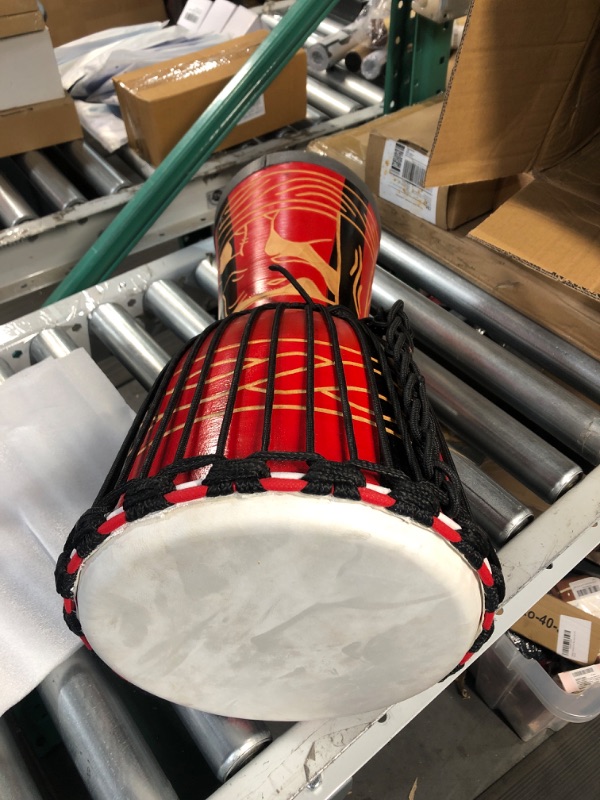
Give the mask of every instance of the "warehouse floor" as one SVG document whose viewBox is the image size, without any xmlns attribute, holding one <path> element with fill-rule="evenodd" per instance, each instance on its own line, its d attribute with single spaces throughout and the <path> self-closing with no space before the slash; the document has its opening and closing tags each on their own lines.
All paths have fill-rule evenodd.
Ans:
<svg viewBox="0 0 600 800">
<path fill-rule="evenodd" d="M 366 765 L 354 778 L 351 800 L 483 800 L 592 800 L 600 795 L 598 768 L 600 719 L 581 725 L 568 725 L 556 733 L 542 733 L 526 744 L 470 690 L 464 698 L 454 685 L 442 694 Z"/>
</svg>

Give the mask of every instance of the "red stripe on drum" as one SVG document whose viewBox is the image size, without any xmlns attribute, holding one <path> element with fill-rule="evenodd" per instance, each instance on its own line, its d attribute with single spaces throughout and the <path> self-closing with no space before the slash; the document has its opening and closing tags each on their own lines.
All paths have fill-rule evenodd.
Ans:
<svg viewBox="0 0 600 800">
<path fill-rule="evenodd" d="M 435 531 L 451 542 L 456 543 L 462 541 L 462 537 L 459 531 L 452 528 L 437 517 L 435 517 L 432 526 Z"/>
<path fill-rule="evenodd" d="M 98 527 L 97 532 L 101 535 L 107 535 L 123 525 L 126 521 L 126 517 L 124 512 L 121 512 L 112 516 Z"/>
<path fill-rule="evenodd" d="M 307 485 L 307 481 L 300 479 L 278 478 L 267 478 L 259 480 L 264 489 L 268 491 L 301 492 Z"/>
<path fill-rule="evenodd" d="M 77 572 L 82 563 L 83 559 L 79 554 L 75 553 L 71 558 L 68 564 L 67 569 L 67 574 L 73 574 Z"/>
<path fill-rule="evenodd" d="M 485 586 L 490 587 L 494 585 L 494 580 L 491 572 L 489 568 L 485 562 L 484 562 L 478 571 L 478 573 L 482 582 Z"/>
<path fill-rule="evenodd" d="M 200 485 L 196 486 L 192 486 L 181 489 L 179 489 L 164 495 L 164 499 L 171 504 L 176 504 L 204 498 L 206 495 L 208 490 L 207 486 Z"/>
<path fill-rule="evenodd" d="M 494 621 L 495 616 L 494 612 L 486 612 L 483 619 L 482 626 L 483 630 L 487 631 L 491 628 Z"/>
<path fill-rule="evenodd" d="M 386 494 L 374 490 L 367 487 L 359 487 L 358 491 L 362 500 L 373 505 L 381 507 L 390 507 L 396 503 L 395 499 Z"/>
</svg>

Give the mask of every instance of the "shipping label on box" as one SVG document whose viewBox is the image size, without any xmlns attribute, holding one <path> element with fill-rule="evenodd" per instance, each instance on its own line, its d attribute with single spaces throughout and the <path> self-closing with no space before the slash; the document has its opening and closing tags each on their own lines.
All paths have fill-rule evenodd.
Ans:
<svg viewBox="0 0 600 800">
<path fill-rule="evenodd" d="M 587 613 L 600 618 L 600 577 L 587 577 L 579 575 L 571 575 L 562 580 L 551 590 L 550 594 L 574 606 Z"/>
<path fill-rule="evenodd" d="M 425 189 L 423 185 L 429 157 L 402 142 L 389 140 L 385 142 L 381 164 L 379 188 L 379 196 L 392 203 L 431 223 L 436 223 L 438 196 L 438 187 Z"/>
<path fill-rule="evenodd" d="M 577 663 L 590 664 L 594 662 L 600 652 L 600 619 L 592 616 L 569 604 L 550 595 L 546 595 L 518 620 L 512 627 L 513 631 Z"/>
<path fill-rule="evenodd" d="M 211 0 L 188 0 L 183 9 L 177 21 L 177 25 L 187 29 L 194 33 L 198 33 L 202 23 L 212 5 Z"/>
</svg>

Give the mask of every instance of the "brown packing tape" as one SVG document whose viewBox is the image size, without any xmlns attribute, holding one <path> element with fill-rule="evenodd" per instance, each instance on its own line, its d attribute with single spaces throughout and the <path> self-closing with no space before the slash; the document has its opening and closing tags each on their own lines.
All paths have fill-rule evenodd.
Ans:
<svg viewBox="0 0 600 800">
<path fill-rule="evenodd" d="M 44 20 L 42 14 L 38 11 L 30 12 L 4 16 L 0 16 L 0 39 L 13 37 L 20 35 L 44 30 L 45 26 Z"/>
<path fill-rule="evenodd" d="M 245 62 L 267 36 L 267 31 L 256 31 L 243 37 L 206 48 L 181 58 L 161 62 L 151 67 L 145 67 L 122 74 L 113 82 L 131 94 L 138 94 L 148 100 L 159 97 L 189 91 L 190 85 L 201 85 L 212 79 L 212 76 L 220 73 L 230 76 L 236 73 L 241 64 Z"/>
<path fill-rule="evenodd" d="M 177 59 L 120 76 L 115 85 L 130 144 L 144 158 L 154 165 L 158 165 L 233 77 L 268 34 L 264 31 L 258 31 L 223 44 L 192 54 L 186 59 Z M 219 149 L 227 148 L 305 118 L 306 110 L 306 54 L 301 50 L 267 88 L 250 114 L 231 131 Z M 178 70 L 178 80 L 173 80 L 173 69 Z"/>
</svg>

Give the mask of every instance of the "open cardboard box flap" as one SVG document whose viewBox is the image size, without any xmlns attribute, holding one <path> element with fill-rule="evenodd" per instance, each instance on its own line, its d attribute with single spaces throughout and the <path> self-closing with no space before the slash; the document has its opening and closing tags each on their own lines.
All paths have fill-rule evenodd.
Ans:
<svg viewBox="0 0 600 800">
<path fill-rule="evenodd" d="M 474 0 L 438 127 L 425 182 L 427 186 L 472 182 L 532 171 L 536 178 L 470 233 L 472 237 L 497 250 L 554 275 L 588 293 L 600 293 L 600 63 L 600 0 L 527 0 Z"/>
</svg>

